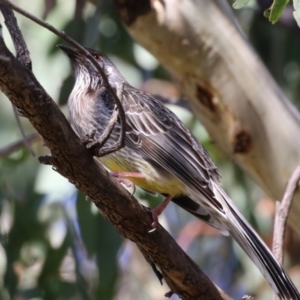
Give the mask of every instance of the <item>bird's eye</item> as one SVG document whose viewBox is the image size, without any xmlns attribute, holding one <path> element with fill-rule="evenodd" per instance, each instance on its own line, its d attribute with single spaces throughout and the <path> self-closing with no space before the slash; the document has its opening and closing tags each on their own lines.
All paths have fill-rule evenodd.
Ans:
<svg viewBox="0 0 300 300">
<path fill-rule="evenodd" d="M 97 54 L 95 54 L 93 55 L 96 60 L 99 61 L 101 60 L 101 55 Z"/>
</svg>

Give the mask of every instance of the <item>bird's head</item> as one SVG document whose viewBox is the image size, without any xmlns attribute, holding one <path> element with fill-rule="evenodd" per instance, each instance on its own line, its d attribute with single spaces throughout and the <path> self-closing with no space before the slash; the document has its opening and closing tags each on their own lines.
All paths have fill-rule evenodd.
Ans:
<svg viewBox="0 0 300 300">
<path fill-rule="evenodd" d="M 77 49 L 61 44 L 57 46 L 64 51 L 68 56 L 75 71 L 76 83 L 82 85 L 84 89 L 92 90 L 96 90 L 103 86 L 103 82 L 102 77 L 100 73 L 94 65 L 88 58 L 87 56 L 81 53 Z M 86 48 L 87 51 L 93 56 L 107 76 L 110 85 L 114 87 L 116 82 L 124 80 L 122 76 L 111 61 L 107 57 L 96 50 Z"/>
</svg>

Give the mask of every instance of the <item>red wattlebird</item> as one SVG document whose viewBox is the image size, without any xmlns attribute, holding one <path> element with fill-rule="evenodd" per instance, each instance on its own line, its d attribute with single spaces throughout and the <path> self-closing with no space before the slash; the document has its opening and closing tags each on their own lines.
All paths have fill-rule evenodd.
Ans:
<svg viewBox="0 0 300 300">
<path fill-rule="evenodd" d="M 153 210 L 153 227 L 157 225 L 157 218 L 169 201 L 173 201 L 200 219 L 218 230 L 225 235 L 231 235 L 254 262 L 271 286 L 273 290 L 281 299 L 290 300 L 300 300 L 299 293 L 288 276 L 258 235 L 239 211 L 233 202 L 220 186 L 220 175 L 209 155 L 192 134 L 178 118 L 171 111 L 150 95 L 130 86 L 111 61 L 105 56 L 95 50 L 87 49 L 97 61 L 106 74 L 112 88 L 116 89 L 116 83 L 124 83 L 122 94 L 122 103 L 126 117 L 126 124 L 125 147 L 98 159 L 112 171 L 114 176 L 130 181 L 148 191 L 167 195 L 163 204 Z M 114 101 L 104 85 L 101 76 L 93 64 L 83 55 L 73 48 L 63 45 L 58 46 L 68 55 L 74 68 L 76 78 L 76 82 L 68 101 L 68 106 L 73 127 L 80 136 L 90 135 L 92 131 L 96 140 L 100 138 L 110 119 L 114 109 Z M 120 136 L 120 124 L 117 123 L 104 146 L 114 145 Z"/>
</svg>

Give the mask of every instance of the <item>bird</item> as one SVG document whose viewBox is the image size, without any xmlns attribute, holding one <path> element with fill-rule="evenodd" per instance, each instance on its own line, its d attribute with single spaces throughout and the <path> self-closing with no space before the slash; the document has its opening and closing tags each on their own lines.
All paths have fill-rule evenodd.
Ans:
<svg viewBox="0 0 300 300">
<path fill-rule="evenodd" d="M 201 220 L 218 230 L 224 235 L 232 236 L 258 268 L 279 298 L 285 300 L 300 300 L 300 295 L 294 284 L 268 248 L 222 188 L 220 182 L 220 173 L 208 153 L 178 117 L 153 96 L 131 86 L 108 57 L 96 50 L 85 48 L 95 59 L 104 72 L 112 89 L 117 90 L 117 86 L 122 84 L 122 105 L 125 115 L 125 147 L 99 158 L 102 164 L 108 168 L 114 176 L 122 180 L 131 182 L 149 192 L 165 195 L 165 200 L 152 213 L 153 221 L 152 226 L 157 227 L 157 218 L 171 200 Z M 75 83 L 68 100 L 68 107 L 71 125 L 80 137 L 88 136 L 93 132 L 93 139 L 100 139 L 113 114 L 115 104 L 111 94 L 105 86 L 102 76 L 88 57 L 75 48 L 65 45 L 57 45 L 65 52 L 69 58 L 75 74 Z M 121 124 L 118 120 L 105 144 L 106 148 L 115 145 L 121 133 Z"/>
</svg>

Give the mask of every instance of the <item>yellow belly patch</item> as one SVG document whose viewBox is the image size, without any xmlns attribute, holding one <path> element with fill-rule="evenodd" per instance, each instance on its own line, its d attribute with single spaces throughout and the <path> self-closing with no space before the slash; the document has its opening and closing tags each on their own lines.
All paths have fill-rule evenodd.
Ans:
<svg viewBox="0 0 300 300">
<path fill-rule="evenodd" d="M 128 168 L 126 168 L 122 163 L 122 165 L 117 163 L 113 160 L 104 158 L 101 158 L 102 163 L 110 170 L 116 172 L 129 172 Z"/>
<path fill-rule="evenodd" d="M 185 186 L 182 181 L 173 176 L 169 173 L 165 172 L 160 172 L 160 173 L 147 163 L 139 165 L 139 169 L 128 164 L 128 162 L 123 160 L 109 159 L 109 157 L 102 157 L 101 160 L 104 165 L 110 170 L 114 172 L 138 172 L 144 175 L 146 178 L 128 177 L 123 177 L 129 180 L 137 186 L 149 191 L 166 194 L 174 196 L 184 194 Z"/>
</svg>

